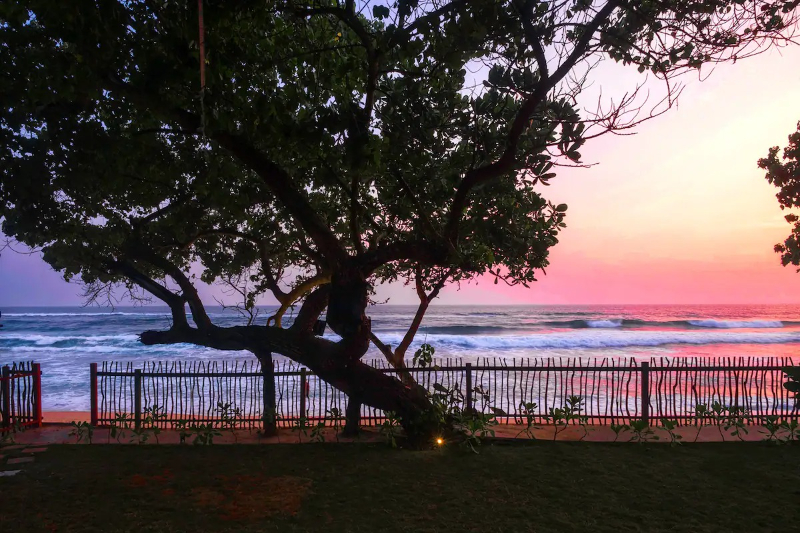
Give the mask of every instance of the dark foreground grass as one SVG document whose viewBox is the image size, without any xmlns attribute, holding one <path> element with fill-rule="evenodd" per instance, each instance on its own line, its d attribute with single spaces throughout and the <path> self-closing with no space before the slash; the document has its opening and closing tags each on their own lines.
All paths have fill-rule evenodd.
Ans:
<svg viewBox="0 0 800 533">
<path fill-rule="evenodd" d="M 521 531 L 606 531 L 769 532 L 800 531 L 800 446 L 771 447 L 764 444 L 707 444 L 686 446 L 567 443 L 539 443 L 523 447 L 484 447 L 479 455 L 459 450 L 416 452 L 391 450 L 379 445 L 175 446 L 52 446 L 14 478 L 0 478 L 0 532 L 59 531 L 238 531 L 355 531 L 359 532 L 436 531 L 516 532 Z"/>
</svg>

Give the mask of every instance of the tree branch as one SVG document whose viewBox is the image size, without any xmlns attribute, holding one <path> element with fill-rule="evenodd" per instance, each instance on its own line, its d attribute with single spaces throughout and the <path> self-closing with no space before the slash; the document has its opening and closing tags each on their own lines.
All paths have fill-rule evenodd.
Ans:
<svg viewBox="0 0 800 533">
<path fill-rule="evenodd" d="M 545 53 L 538 33 L 531 22 L 534 15 L 533 10 L 537 3 L 538 5 L 538 0 L 527 0 L 522 8 L 518 10 L 520 14 L 527 41 L 533 50 L 534 54 L 539 70 L 541 80 L 546 80 L 549 76 L 549 72 Z"/>
<path fill-rule="evenodd" d="M 168 305 L 171 311 L 174 329 L 188 329 L 189 327 L 186 317 L 183 298 L 182 298 L 140 271 L 129 261 L 124 260 L 122 261 L 113 261 L 108 264 L 109 269 L 118 273 L 126 277 L 145 290 Z"/>
<path fill-rule="evenodd" d="M 432 301 L 436 298 L 450 276 L 455 271 L 451 267 L 434 285 L 430 293 L 426 294 L 421 279 L 423 274 L 421 267 L 417 266 L 415 282 L 417 293 L 420 299 L 420 303 L 411 324 L 404 337 L 398 346 L 395 351 L 395 358 L 402 359 L 405 357 L 405 353 L 415 337 L 421 324 L 428 307 Z"/>
<path fill-rule="evenodd" d="M 202 330 L 207 330 L 213 326 L 195 286 L 177 265 L 163 257 L 141 246 L 133 247 L 132 255 L 137 258 L 147 262 L 159 269 L 172 278 L 182 290 L 181 298 L 188 303 L 192 317 L 198 328 Z"/>
<path fill-rule="evenodd" d="M 470 0 L 455 0 L 429 13 L 415 18 L 413 22 L 404 28 L 396 31 L 389 40 L 388 48 L 392 48 L 404 42 L 408 41 L 415 31 L 425 25 L 437 23 L 442 16 L 447 16 L 451 15 L 460 8 L 469 6 Z"/>
<path fill-rule="evenodd" d="M 586 52 L 596 31 L 605 22 L 620 4 L 620 0 L 610 0 L 584 28 L 583 32 L 566 60 L 546 79 L 541 79 L 536 85 L 532 93 L 526 98 L 511 125 L 506 142 L 507 147 L 501 156 L 493 163 L 468 171 L 457 188 L 449 215 L 445 236 L 454 244 L 458 239 L 459 226 L 463 213 L 467 206 L 470 192 L 477 187 L 498 178 L 514 169 L 519 139 L 530 123 L 530 117 L 538 106 L 544 101 L 549 91 L 569 73 Z"/>
<path fill-rule="evenodd" d="M 437 243 L 430 240 L 417 239 L 408 241 L 396 241 L 368 250 L 356 261 L 365 275 L 369 275 L 382 266 L 388 263 L 399 260 L 412 260 L 427 266 L 439 265 L 447 260 L 449 247 L 441 243 Z"/>
<path fill-rule="evenodd" d="M 242 136 L 216 130 L 206 127 L 206 135 L 239 159 L 239 161 L 258 175 L 286 209 L 292 214 L 329 262 L 331 267 L 346 260 L 348 255 L 331 230 L 321 219 L 304 194 L 294 186 L 294 180 L 286 171 L 253 146 Z M 202 123 L 198 116 L 186 110 L 165 106 L 157 95 L 142 91 L 119 79 L 109 78 L 109 89 L 118 91 L 125 95 L 136 105 L 156 112 L 164 118 L 178 121 L 184 129 L 199 131 Z"/>
<path fill-rule="evenodd" d="M 311 292 L 305 300 L 293 324 L 290 329 L 295 331 L 307 333 L 311 331 L 316 321 L 327 306 L 330 292 L 330 286 L 326 284 L 318 287 Z"/>
<path fill-rule="evenodd" d="M 267 319 L 268 327 L 273 322 L 276 327 L 282 327 L 282 318 L 288 308 L 304 296 L 313 289 L 319 286 L 330 282 L 331 276 L 327 273 L 317 273 L 316 275 L 303 281 L 287 293 L 282 291 L 284 293 L 278 301 L 282 304 L 279 308 L 272 316 Z"/>
</svg>

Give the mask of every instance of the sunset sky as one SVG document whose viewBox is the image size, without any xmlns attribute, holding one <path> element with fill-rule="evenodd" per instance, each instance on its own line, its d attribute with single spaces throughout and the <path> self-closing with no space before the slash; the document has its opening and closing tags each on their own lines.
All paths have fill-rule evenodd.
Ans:
<svg viewBox="0 0 800 533">
<path fill-rule="evenodd" d="M 800 303 L 800 275 L 791 268 L 782 268 L 772 247 L 789 233 L 772 188 L 755 162 L 773 145 L 784 146 L 800 117 L 800 47 L 793 47 L 720 67 L 702 83 L 693 75 L 683 78 L 687 86 L 676 108 L 638 127 L 634 136 L 609 136 L 588 142 L 582 150 L 585 163 L 598 163 L 590 169 L 564 169 L 544 192 L 554 203 L 568 203 L 567 228 L 552 253 L 551 267 L 531 289 L 502 287 L 487 281 L 471 286 L 444 289 L 438 303 L 460 304 Z M 0 306 L 80 305 L 80 286 L 67 284 L 36 256 L 19 255 L 6 251 L 0 258 Z M 612 90 L 635 83 L 635 72 L 604 64 L 597 72 L 596 83 Z M 381 287 L 379 296 L 392 298 L 390 303 L 415 303 L 415 295 L 408 287 Z M 210 288 L 203 291 L 211 304 L 210 295 L 219 291 Z"/>
</svg>

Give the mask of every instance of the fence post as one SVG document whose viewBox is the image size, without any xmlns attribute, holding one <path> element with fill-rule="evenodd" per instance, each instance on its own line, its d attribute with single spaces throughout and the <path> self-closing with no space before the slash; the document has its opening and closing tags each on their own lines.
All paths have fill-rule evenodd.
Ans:
<svg viewBox="0 0 800 533">
<path fill-rule="evenodd" d="M 142 410 L 141 406 L 142 394 L 142 373 L 140 369 L 136 369 L 134 372 L 134 387 L 135 391 L 134 402 L 134 419 L 135 427 L 137 430 L 141 428 L 141 422 Z"/>
<path fill-rule="evenodd" d="M 10 411 L 10 369 L 8 365 L 2 366 L 2 379 L 1 383 L 2 387 L 2 404 L 0 407 L 2 410 L 3 422 L 3 427 L 7 428 L 11 428 Z"/>
<path fill-rule="evenodd" d="M 473 409 L 473 397 L 472 374 L 472 364 L 467 362 L 465 366 L 466 374 L 466 410 L 469 414 Z"/>
<path fill-rule="evenodd" d="M 307 378 L 306 374 L 307 370 L 304 366 L 300 372 L 300 392 L 301 390 L 300 399 L 300 418 L 306 418 L 306 394 Z"/>
<path fill-rule="evenodd" d="M 649 395 L 649 362 L 641 362 L 641 403 L 642 407 L 641 414 L 642 421 L 649 425 L 650 416 Z"/>
<path fill-rule="evenodd" d="M 98 426 L 98 400 L 97 367 L 97 363 L 90 363 L 90 382 L 91 386 L 90 409 L 90 422 L 92 426 Z"/>
<path fill-rule="evenodd" d="M 263 391 L 263 411 L 264 415 L 263 428 L 264 435 L 273 435 L 277 434 L 276 406 L 275 395 L 275 378 L 274 365 L 271 353 L 265 355 L 261 361 L 262 367 Z"/>
<path fill-rule="evenodd" d="M 34 406 L 34 421 L 37 427 L 41 427 L 42 423 L 41 376 L 41 368 L 39 363 L 33 363 L 32 368 L 33 372 Z"/>
</svg>

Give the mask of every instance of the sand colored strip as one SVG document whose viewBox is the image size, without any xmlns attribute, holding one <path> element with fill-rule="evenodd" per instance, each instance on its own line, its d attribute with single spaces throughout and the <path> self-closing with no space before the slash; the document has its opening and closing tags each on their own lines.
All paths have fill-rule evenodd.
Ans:
<svg viewBox="0 0 800 533">
<path fill-rule="evenodd" d="M 43 423 L 66 423 L 68 424 L 74 421 L 81 422 L 89 422 L 91 419 L 89 412 L 73 411 L 49 411 L 43 413 Z"/>
<path fill-rule="evenodd" d="M 218 430 L 222 434 L 214 438 L 214 444 L 282 444 L 304 442 L 310 442 L 310 434 L 305 436 L 289 428 L 279 428 L 277 436 L 265 437 L 256 430 Z M 76 436 L 70 436 L 71 427 L 62 423 L 29 430 L 15 435 L 16 442 L 31 446 L 35 445 L 42 446 L 50 444 L 77 444 Z M 609 426 L 588 426 L 588 433 L 578 426 L 571 426 L 559 431 L 557 441 L 614 442 L 616 436 Z M 740 439 L 725 432 L 720 433 L 716 426 L 707 426 L 699 429 L 693 426 L 679 427 L 676 433 L 681 436 L 684 443 L 699 442 L 740 442 Z M 326 442 L 382 442 L 386 438 L 379 433 L 378 427 L 364 427 L 358 439 L 337 437 L 333 428 L 328 428 L 323 432 Z M 521 434 L 522 425 L 500 425 L 494 427 L 497 439 L 528 439 L 527 435 Z M 163 429 L 158 436 L 158 444 L 180 444 L 180 434 L 177 430 Z M 116 439 L 110 438 L 109 430 L 105 428 L 94 429 L 93 444 L 117 444 Z M 744 441 L 762 441 L 766 432 L 761 426 L 748 426 L 749 433 L 742 435 Z M 532 432 L 536 439 L 542 441 L 552 441 L 555 429 L 553 426 L 542 426 Z M 650 442 L 667 444 L 670 438 L 666 431 L 658 427 L 653 427 L 654 435 L 660 438 Z M 132 430 L 126 430 L 124 437 L 120 439 L 119 444 L 132 444 Z M 616 440 L 623 445 L 631 440 L 633 434 L 628 432 L 620 435 Z M 154 435 L 148 439 L 148 445 L 157 443 Z M 191 445 L 191 436 L 187 442 Z M 4 451 L 13 447 L 5 447 Z"/>
</svg>

